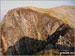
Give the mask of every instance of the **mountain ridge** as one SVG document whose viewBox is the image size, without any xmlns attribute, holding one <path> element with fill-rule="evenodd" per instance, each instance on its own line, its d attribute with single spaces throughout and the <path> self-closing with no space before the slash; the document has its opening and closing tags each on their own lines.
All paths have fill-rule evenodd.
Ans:
<svg viewBox="0 0 75 56">
<path fill-rule="evenodd" d="M 16 9 L 17 10 L 21 8 L 26 9 L 31 9 L 38 12 L 45 13 L 46 13 L 52 16 L 57 18 L 57 19 L 61 20 L 65 23 L 66 23 L 70 26 L 74 28 L 74 18 L 75 12 L 74 14 L 75 10 L 75 6 L 63 5 L 64 6 L 60 6 L 52 8 L 39 8 L 31 6 L 19 7 L 20 8 L 11 9 L 14 10 Z M 61 8 L 61 9 L 60 10 L 60 8 Z M 66 9 L 65 10 L 65 8 L 66 8 Z M 73 8 L 73 9 L 72 10 L 72 8 Z M 10 10 L 9 9 L 9 11 L 10 11 Z M 68 10 L 68 11 L 67 12 L 67 10 Z M 62 13 L 62 11 L 63 11 L 63 12 Z M 70 19 L 71 18 L 73 19 Z"/>
<path fill-rule="evenodd" d="M 54 46 L 56 48 L 57 48 L 56 45 L 59 44 L 59 46 L 62 45 L 72 47 L 74 47 L 74 24 L 73 22 L 73 26 L 72 24 L 71 26 L 72 22 L 68 20 L 64 20 L 63 22 L 63 18 L 64 18 L 63 15 L 57 15 L 58 14 L 53 11 L 52 12 L 52 8 L 50 9 L 35 8 L 33 7 L 19 7 L 21 8 L 16 8 L 8 11 L 6 15 L 5 15 L 1 24 L 1 34 L 2 48 L 4 53 L 12 55 L 10 54 L 14 54 L 12 53 L 13 51 L 15 55 L 15 50 L 13 50 L 13 49 L 15 45 L 16 52 L 19 54 L 24 54 L 23 51 L 26 51 L 25 55 L 26 54 L 30 54 L 30 51 L 34 51 L 34 49 L 40 49 L 40 47 L 44 48 L 42 47 L 49 48 L 45 46 L 47 45 L 46 44 Z M 24 43 L 26 46 L 27 47 L 23 50 L 24 49 L 20 50 L 20 48 L 24 46 L 25 48 Z M 17 43 L 21 43 L 20 45 Z M 9 51 L 12 50 L 11 52 Z M 61 17 L 59 16 L 63 16 Z M 27 41 L 28 39 L 28 43 Z M 53 48 L 52 46 L 51 48 Z M 54 11 L 54 8 L 53 9 Z"/>
</svg>

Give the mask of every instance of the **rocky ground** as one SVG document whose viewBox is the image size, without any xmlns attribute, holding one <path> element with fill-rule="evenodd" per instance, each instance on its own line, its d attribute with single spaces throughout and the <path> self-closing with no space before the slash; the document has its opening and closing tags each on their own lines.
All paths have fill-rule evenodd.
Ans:
<svg viewBox="0 0 75 56">
<path fill-rule="evenodd" d="M 74 13 L 71 11 L 74 11 L 75 7 L 73 7 L 75 6 L 69 7 L 73 9 L 70 10 L 70 8 L 67 12 L 65 9 L 65 6 L 62 11 L 62 9 L 59 9 L 63 7 L 57 7 L 58 12 L 57 12 L 53 9 L 46 9 L 31 7 L 26 7 L 16 8 L 8 11 L 8 12 L 4 17 L 0 27 L 1 27 L 0 36 L 1 36 L 0 39 L 1 37 L 1 42 L 0 42 L 3 53 L 3 54 L 8 55 L 54 55 L 58 54 L 53 52 L 59 52 L 63 51 L 68 52 L 66 51 L 73 52 L 74 52 L 74 24 L 73 19 Z M 66 14 L 68 16 L 66 18 L 64 18 L 66 17 L 62 15 Z M 68 15 L 67 14 L 66 12 L 70 13 L 69 14 L 69 15 Z M 72 19 L 72 20 L 70 19 L 71 17 Z M 64 13 L 61 12 L 63 11 Z M 69 17 L 70 14 L 71 16 Z M 67 7 L 69 8 L 68 6 Z"/>
</svg>

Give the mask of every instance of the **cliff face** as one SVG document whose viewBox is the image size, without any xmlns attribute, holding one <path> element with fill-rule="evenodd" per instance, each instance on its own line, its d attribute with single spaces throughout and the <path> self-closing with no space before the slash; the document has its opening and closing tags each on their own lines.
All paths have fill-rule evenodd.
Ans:
<svg viewBox="0 0 75 56">
<path fill-rule="evenodd" d="M 62 49 L 73 51 L 73 48 L 71 47 L 74 47 L 74 28 L 73 28 L 67 24 L 65 23 L 61 20 L 60 20 L 56 17 L 52 16 L 46 12 L 43 13 L 36 10 L 34 10 L 30 8 L 15 8 L 17 9 L 13 9 L 9 11 L 8 12 L 5 16 L 4 15 L 3 21 L 1 25 L 1 37 L 3 53 L 8 54 L 19 54 L 17 55 L 26 54 L 32 54 L 33 51 L 33 53 L 38 52 L 42 51 L 40 50 L 49 49 L 58 49 L 62 50 L 59 48 L 60 46 L 64 48 Z"/>
</svg>

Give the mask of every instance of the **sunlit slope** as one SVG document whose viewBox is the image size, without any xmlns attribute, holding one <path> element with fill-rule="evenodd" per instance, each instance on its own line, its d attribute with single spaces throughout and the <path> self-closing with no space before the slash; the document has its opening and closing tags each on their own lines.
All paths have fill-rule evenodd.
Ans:
<svg viewBox="0 0 75 56">
<path fill-rule="evenodd" d="M 52 15 L 59 19 L 68 24 L 72 27 L 74 27 L 74 23 L 75 11 L 75 6 L 61 6 L 59 7 L 48 9 L 49 11 L 53 11 L 53 14 Z"/>
<path fill-rule="evenodd" d="M 38 8 L 30 6 L 28 6 L 26 7 L 16 8 L 8 11 L 8 12 L 3 19 L 3 21 L 1 23 L 1 30 L 2 36 L 1 34 L 2 38 L 1 36 L 3 47 L 1 48 L 4 50 L 1 50 L 5 53 L 7 53 L 10 46 L 14 47 L 17 43 L 17 41 L 19 42 L 26 41 L 25 43 L 23 42 L 24 45 L 27 45 L 27 48 L 25 53 L 28 54 L 26 53 L 32 52 L 39 55 L 52 55 L 56 54 L 55 52 L 67 51 L 71 51 L 70 48 L 67 47 L 73 47 L 74 45 L 74 28 L 73 30 L 74 26 L 74 17 L 75 13 L 74 12 L 75 6 L 62 6 L 54 8 L 47 8 L 49 9 L 45 8 L 47 9 L 43 8 Z M 61 45 L 64 49 L 55 49 L 58 44 L 60 48 Z M 18 50 L 20 49 L 24 51 L 25 49 L 24 50 L 19 47 L 21 45 L 19 45 L 17 49 Z M 41 43 L 43 42 L 38 42 L 40 40 L 45 42 Z M 26 40 L 27 38 L 29 41 L 29 42 Z M 23 39 L 24 39 L 25 37 L 25 40 L 20 40 Z M 39 52 L 36 51 L 40 50 L 39 51 Z M 32 39 L 31 41 L 29 40 Z M 55 43 L 56 45 L 53 44 Z M 64 48 L 66 47 L 67 49 Z M 15 52 L 14 49 L 13 51 Z M 12 53 L 11 50 L 10 52 Z M 21 51 L 16 51 L 19 52 Z M 43 45 L 44 43 L 44 47 Z M 25 46 L 24 48 L 26 48 Z M 32 44 L 34 45 L 31 45 Z M 43 48 L 45 49 L 42 49 Z"/>
<path fill-rule="evenodd" d="M 25 10 L 27 8 L 28 9 L 29 8 L 39 12 L 46 13 L 47 13 L 52 16 L 56 17 L 57 19 L 61 20 L 65 23 L 74 28 L 74 18 L 75 12 L 74 14 L 75 10 L 75 6 L 59 6 L 59 7 L 44 9 L 46 8 L 39 8 L 28 6 L 29 7 L 25 7 Z M 23 6 L 23 8 L 24 8 L 24 7 Z"/>
</svg>

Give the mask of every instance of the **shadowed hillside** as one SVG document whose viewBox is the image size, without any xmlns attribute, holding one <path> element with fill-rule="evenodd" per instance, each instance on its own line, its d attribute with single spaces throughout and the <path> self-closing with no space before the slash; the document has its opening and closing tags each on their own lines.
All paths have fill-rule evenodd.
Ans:
<svg viewBox="0 0 75 56">
<path fill-rule="evenodd" d="M 75 14 L 73 12 L 75 8 L 74 6 L 69 6 L 71 7 L 65 6 L 60 6 L 62 7 L 50 8 L 52 9 L 47 9 L 32 7 L 25 7 L 17 8 L 7 11 L 9 12 L 5 15 L 1 24 L 1 47 L 3 51 L 3 54 L 8 55 L 35 55 L 33 54 L 38 55 L 38 54 L 41 55 L 46 55 L 44 54 L 54 55 L 53 51 L 59 52 L 62 51 L 74 51 L 74 23 L 73 19 Z M 69 8 L 71 9 L 66 9 Z M 68 12 L 69 14 L 66 13 Z M 71 19 L 72 17 L 72 21 Z"/>
</svg>

